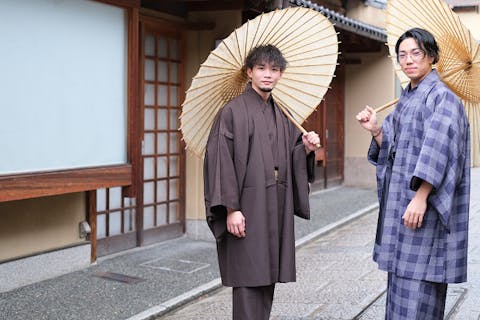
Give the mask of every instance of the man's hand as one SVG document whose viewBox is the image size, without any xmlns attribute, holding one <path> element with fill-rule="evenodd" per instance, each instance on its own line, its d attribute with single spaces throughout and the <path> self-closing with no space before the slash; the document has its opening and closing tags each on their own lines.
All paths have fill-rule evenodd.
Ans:
<svg viewBox="0 0 480 320">
<path fill-rule="evenodd" d="M 406 210 L 403 216 L 405 226 L 414 230 L 421 227 L 422 225 L 427 205 L 426 200 L 418 198 L 419 197 L 414 197 L 410 202 L 406 209 Z"/>
<path fill-rule="evenodd" d="M 378 132 L 381 128 L 378 124 L 377 120 L 377 116 L 375 111 L 372 107 L 367 106 L 355 116 L 360 125 L 366 130 L 372 133 L 372 135 L 376 132 Z"/>
<path fill-rule="evenodd" d="M 382 127 L 378 124 L 377 119 L 376 111 L 372 108 L 367 106 L 355 116 L 361 126 L 365 129 L 370 132 L 372 136 L 376 141 L 379 146 L 381 145 L 382 141 Z"/>
<path fill-rule="evenodd" d="M 309 131 L 311 132 L 305 133 L 303 134 L 302 139 L 307 154 L 318 149 L 317 145 L 320 145 L 320 139 L 318 134 L 313 131 Z"/>
<path fill-rule="evenodd" d="M 237 211 L 230 209 L 228 209 L 227 216 L 227 229 L 229 232 L 237 237 L 242 238 L 246 236 L 246 229 L 245 218 L 241 211 Z"/>
<path fill-rule="evenodd" d="M 404 220 L 404 224 L 405 226 L 414 230 L 421 227 L 424 219 L 424 215 L 426 211 L 427 207 L 427 202 L 428 196 L 432 190 L 433 186 L 425 181 L 422 182 L 413 199 L 409 203 L 403 216 L 402 217 Z"/>
</svg>

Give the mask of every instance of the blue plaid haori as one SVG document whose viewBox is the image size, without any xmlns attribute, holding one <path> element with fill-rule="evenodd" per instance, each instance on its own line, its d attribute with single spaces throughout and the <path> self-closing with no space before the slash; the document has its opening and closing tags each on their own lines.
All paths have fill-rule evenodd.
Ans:
<svg viewBox="0 0 480 320">
<path fill-rule="evenodd" d="M 387 291 L 385 320 L 443 320 L 444 316 L 447 288 L 447 283 L 438 283 L 419 280 L 407 279 L 399 277 L 392 273 L 388 273 L 388 287 Z"/>
<path fill-rule="evenodd" d="M 459 98 L 440 80 L 436 71 L 432 70 L 416 87 L 410 90 L 410 84 L 404 90 L 394 111 L 386 117 L 382 125 L 382 143 L 379 147 L 373 138 L 368 153 L 368 160 L 376 166 L 377 186 L 380 209 L 374 252 L 374 259 L 378 264 L 379 268 L 403 278 L 421 280 L 440 283 L 457 283 L 466 281 L 467 271 L 468 227 L 470 187 L 470 145 L 469 126 L 463 106 Z M 422 226 L 414 231 L 404 226 L 402 216 L 423 180 L 429 183 L 434 187 L 428 198 L 427 207 Z"/>
</svg>

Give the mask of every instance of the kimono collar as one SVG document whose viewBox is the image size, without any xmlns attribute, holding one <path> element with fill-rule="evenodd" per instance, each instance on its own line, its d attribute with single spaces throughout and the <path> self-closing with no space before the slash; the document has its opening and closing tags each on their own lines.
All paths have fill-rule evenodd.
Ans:
<svg viewBox="0 0 480 320">
<path fill-rule="evenodd" d="M 415 88 L 411 89 L 411 83 L 409 83 L 405 89 L 406 93 L 408 94 L 412 94 L 418 91 L 419 93 L 427 91 L 430 87 L 439 81 L 439 77 L 436 69 L 432 69 L 426 76 L 426 77 L 419 82 Z"/>
<path fill-rule="evenodd" d="M 274 104 L 273 103 L 273 99 L 271 94 L 267 101 L 264 101 L 263 97 L 260 96 L 253 88 L 250 82 L 249 82 L 246 87 L 245 92 L 246 93 L 251 96 L 255 96 L 261 103 L 265 104 L 265 106 Z"/>
</svg>

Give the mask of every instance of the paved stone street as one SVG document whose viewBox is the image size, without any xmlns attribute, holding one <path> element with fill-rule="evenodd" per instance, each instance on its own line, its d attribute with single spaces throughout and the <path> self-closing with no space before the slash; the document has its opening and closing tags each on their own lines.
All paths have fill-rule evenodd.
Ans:
<svg viewBox="0 0 480 320">
<path fill-rule="evenodd" d="M 360 218 L 315 239 L 297 250 L 297 282 L 277 285 L 271 319 L 285 320 L 306 319 L 332 320 L 337 319 L 384 319 L 386 274 L 379 270 L 371 258 L 378 210 L 374 210 Z M 469 281 L 463 284 L 449 285 L 445 319 L 466 320 L 480 319 L 480 196 L 480 168 L 472 170 L 472 193 L 470 218 Z M 182 308 L 156 319 L 168 320 L 207 319 L 212 320 L 231 319 L 231 288 L 223 288 L 198 299 Z"/>
<path fill-rule="evenodd" d="M 220 286 L 214 243 L 183 238 L 173 240 L 109 257 L 86 269 L 0 293 L 0 319 L 17 320 L 43 319 L 139 320 L 153 319 L 162 320 L 224 320 L 231 319 L 231 288 L 214 289 Z M 313 211 L 312 221 L 297 221 L 297 282 L 277 285 L 271 320 L 344 320 L 348 319 L 379 320 L 384 318 L 386 274 L 378 270 L 371 257 L 377 218 L 376 200 L 373 191 L 342 187 L 312 195 L 311 200 Z M 447 299 L 446 318 L 452 320 L 480 320 L 480 168 L 472 169 L 469 257 L 469 282 L 450 286 Z M 99 272 L 108 272 L 135 277 L 142 281 L 127 283 L 100 278 L 94 275 Z M 195 269 L 186 272 L 178 272 L 156 266 L 163 261 L 185 269 L 186 263 Z"/>
<path fill-rule="evenodd" d="M 277 285 L 271 319 L 353 319 L 385 292 L 386 277 L 384 273 L 377 270 L 376 265 L 371 259 L 371 251 L 376 221 L 376 210 L 304 246 L 297 251 L 297 282 Z M 180 310 L 158 319 L 231 319 L 231 288 L 224 288 L 215 293 L 202 298 Z"/>
<path fill-rule="evenodd" d="M 102 258 L 88 268 L 25 286 L 21 285 L 12 289 L 11 285 L 16 283 L 16 276 L 12 277 L 13 271 L 5 273 L 0 272 L 0 319 L 17 320 L 85 320 L 147 320 L 166 313 L 213 290 L 221 287 L 214 241 L 202 241 L 182 237 L 145 247 L 137 248 Z M 343 187 L 339 187 L 311 194 L 310 198 L 312 216 L 310 221 L 296 219 L 296 245 L 308 243 L 319 235 L 346 223 L 378 207 L 374 190 Z M 115 277 L 99 277 L 99 275 L 115 275 Z M 15 266 L 10 266 L 8 270 L 15 270 Z M 129 279 L 134 281 L 121 281 Z"/>
</svg>

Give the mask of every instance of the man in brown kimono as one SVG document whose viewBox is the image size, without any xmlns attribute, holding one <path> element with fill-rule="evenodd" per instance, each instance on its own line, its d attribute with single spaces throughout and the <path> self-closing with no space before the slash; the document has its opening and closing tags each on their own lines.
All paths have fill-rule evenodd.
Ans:
<svg viewBox="0 0 480 320">
<path fill-rule="evenodd" d="M 243 93 L 231 101 L 219 112 L 210 133 L 206 150 L 204 166 L 205 196 L 208 224 L 216 239 L 220 271 L 223 285 L 233 287 L 233 320 L 269 319 L 273 298 L 275 283 L 295 281 L 295 257 L 294 214 L 309 220 L 308 183 L 313 181 L 314 150 L 320 141 L 315 131 L 302 135 L 280 110 L 271 96 L 271 92 L 282 75 L 287 63 L 279 50 L 270 44 L 253 48 L 245 60 L 245 68 L 250 81 Z"/>
</svg>

